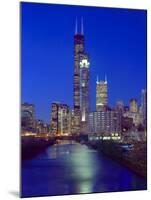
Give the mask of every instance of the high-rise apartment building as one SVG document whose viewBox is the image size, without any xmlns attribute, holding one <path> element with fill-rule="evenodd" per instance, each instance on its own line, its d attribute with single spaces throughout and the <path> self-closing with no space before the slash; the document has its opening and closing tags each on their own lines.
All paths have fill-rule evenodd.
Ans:
<svg viewBox="0 0 151 200">
<path fill-rule="evenodd" d="M 69 120 L 69 109 L 68 105 L 59 103 L 58 102 L 54 102 L 53 104 L 52 102 L 51 113 L 51 135 L 56 136 L 66 136 L 70 134 L 70 130 L 69 125 L 70 125 Z"/>
<path fill-rule="evenodd" d="M 109 110 L 105 111 L 101 111 L 91 112 L 89 114 L 89 135 L 95 135 L 101 137 L 103 138 L 101 139 L 120 139 L 120 132 L 119 121 L 118 116 L 119 118 L 118 112 L 114 110 Z"/>
</svg>

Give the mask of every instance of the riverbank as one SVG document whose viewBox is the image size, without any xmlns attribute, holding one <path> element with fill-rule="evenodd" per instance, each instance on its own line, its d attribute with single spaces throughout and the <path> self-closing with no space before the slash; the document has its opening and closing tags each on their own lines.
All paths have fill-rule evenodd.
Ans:
<svg viewBox="0 0 151 200">
<path fill-rule="evenodd" d="M 27 137 L 27 136 L 25 137 L 21 137 L 21 160 L 26 160 L 31 159 L 35 156 L 39 154 L 39 153 L 43 151 L 49 146 L 54 144 L 55 143 L 55 139 L 45 138 L 40 138 L 31 136 Z"/>
<path fill-rule="evenodd" d="M 125 166 L 146 180 L 147 180 L 147 147 L 146 143 L 142 142 L 137 142 L 133 143 L 133 149 L 131 150 L 127 150 L 127 151 L 122 148 L 122 145 L 123 144 L 112 141 L 108 141 L 90 142 L 85 143 L 92 148 L 93 148 L 101 152 L 106 155 L 113 160 L 114 160 Z"/>
</svg>

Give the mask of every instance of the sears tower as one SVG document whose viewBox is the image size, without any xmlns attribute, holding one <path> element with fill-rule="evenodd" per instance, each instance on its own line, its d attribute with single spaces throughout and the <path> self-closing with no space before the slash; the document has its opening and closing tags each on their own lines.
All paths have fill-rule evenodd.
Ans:
<svg viewBox="0 0 151 200">
<path fill-rule="evenodd" d="M 76 19 L 74 42 L 74 127 L 73 129 L 75 134 L 87 133 L 88 122 L 89 104 L 89 60 L 88 56 L 85 51 L 84 44 L 84 36 L 83 23 L 83 19 L 81 19 L 80 33 L 78 30 L 78 24 Z"/>
</svg>

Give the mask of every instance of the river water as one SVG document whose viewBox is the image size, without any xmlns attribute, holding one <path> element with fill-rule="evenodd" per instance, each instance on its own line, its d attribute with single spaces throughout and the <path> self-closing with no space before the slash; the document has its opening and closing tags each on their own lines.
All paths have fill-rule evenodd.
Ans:
<svg viewBox="0 0 151 200">
<path fill-rule="evenodd" d="M 48 147 L 44 152 L 40 154 L 36 157 L 31 160 L 25 161 L 22 162 L 21 182 L 22 192 L 22 197 L 42 196 L 51 195 L 76 194 L 99 192 L 125 191 L 134 190 L 142 190 L 146 189 L 146 181 L 141 178 L 131 171 L 125 167 L 92 149 L 84 145 L 79 144 L 72 141 L 62 141 L 61 143 Z"/>
</svg>

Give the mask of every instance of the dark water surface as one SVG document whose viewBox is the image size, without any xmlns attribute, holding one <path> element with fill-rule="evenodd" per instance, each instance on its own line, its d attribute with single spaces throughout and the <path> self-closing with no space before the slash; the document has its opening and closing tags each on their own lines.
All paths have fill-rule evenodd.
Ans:
<svg viewBox="0 0 151 200">
<path fill-rule="evenodd" d="M 31 160 L 25 161 L 22 162 L 22 197 L 54 195 L 69 194 L 89 193 L 98 192 L 128 191 L 129 190 L 142 190 L 146 189 L 146 181 L 141 178 L 127 168 L 99 153 L 95 150 L 91 149 L 84 145 L 79 144 L 71 141 L 63 141 L 62 143 L 50 147 L 44 152 Z"/>
</svg>

